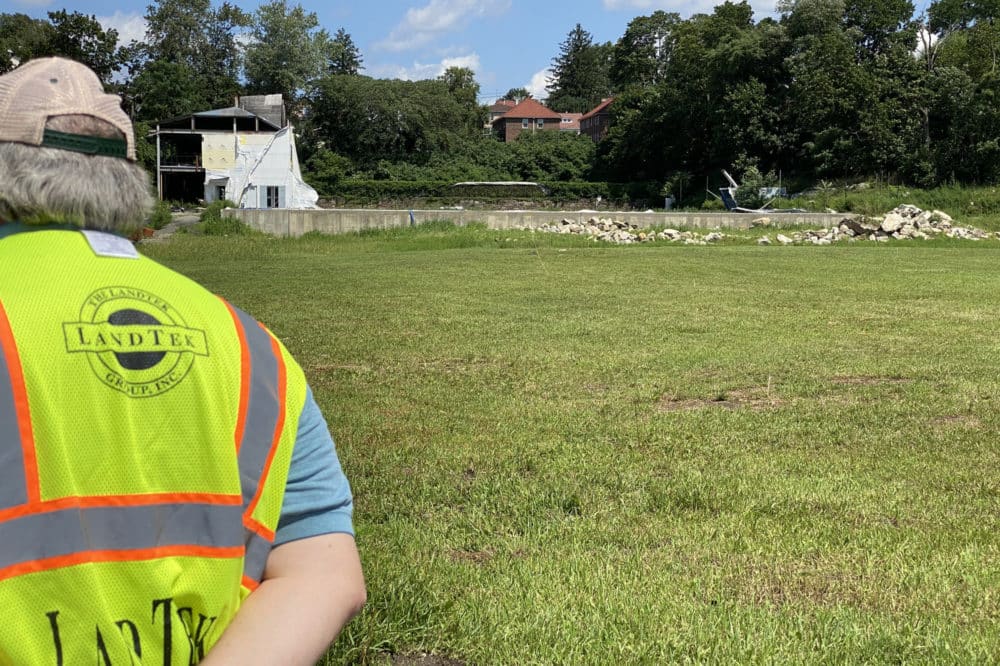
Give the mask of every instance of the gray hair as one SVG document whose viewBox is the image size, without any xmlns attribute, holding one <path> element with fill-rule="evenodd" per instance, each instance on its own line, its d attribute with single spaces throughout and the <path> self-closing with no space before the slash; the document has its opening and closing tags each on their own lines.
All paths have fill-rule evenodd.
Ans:
<svg viewBox="0 0 1000 666">
<path fill-rule="evenodd" d="M 149 175 L 139 164 L 115 157 L 90 155 L 59 149 L 0 141 L 0 220 L 19 221 L 30 223 L 58 222 L 127 234 L 141 228 L 153 208 Z M 47 127 L 63 131 L 77 129 L 64 123 L 50 122 Z M 105 132 L 95 131 L 89 133 L 99 135 Z"/>
</svg>

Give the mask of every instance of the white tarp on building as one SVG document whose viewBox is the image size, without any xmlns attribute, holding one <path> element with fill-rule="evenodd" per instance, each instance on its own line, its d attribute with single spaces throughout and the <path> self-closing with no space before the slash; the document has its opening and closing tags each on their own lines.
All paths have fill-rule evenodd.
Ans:
<svg viewBox="0 0 1000 666">
<path fill-rule="evenodd" d="M 223 197 L 236 203 L 239 208 L 291 208 L 300 209 L 317 208 L 318 193 L 302 179 L 292 126 L 288 125 L 273 134 L 240 134 L 237 138 L 234 165 L 228 169 L 207 169 L 205 177 L 205 201 L 214 201 Z"/>
</svg>

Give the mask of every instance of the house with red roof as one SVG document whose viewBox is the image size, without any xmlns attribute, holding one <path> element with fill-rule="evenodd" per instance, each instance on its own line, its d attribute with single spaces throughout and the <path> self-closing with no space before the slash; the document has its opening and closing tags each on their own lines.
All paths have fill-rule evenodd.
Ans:
<svg viewBox="0 0 1000 666">
<path fill-rule="evenodd" d="M 615 98 L 605 98 L 593 109 L 583 115 L 580 119 L 580 133 L 588 136 L 596 143 L 600 142 L 606 135 L 610 124 L 610 113 L 609 109 Z"/>
<path fill-rule="evenodd" d="M 562 123 L 562 115 L 549 109 L 530 97 L 525 99 L 493 121 L 493 129 L 497 136 L 508 143 L 516 140 L 522 132 L 559 131 Z"/>
<path fill-rule="evenodd" d="M 504 115 L 518 104 L 515 100 L 505 99 L 498 99 L 495 103 L 488 107 L 488 117 L 484 124 L 484 132 L 489 135 L 493 130 L 493 122 L 498 118 Z"/>
<path fill-rule="evenodd" d="M 516 100 L 506 99 L 500 99 L 488 108 L 489 116 L 489 122 L 491 123 L 499 117 L 504 115 L 516 106 L 517 104 Z"/>
<path fill-rule="evenodd" d="M 561 116 L 561 120 L 560 131 L 580 135 L 580 120 L 584 114 L 580 113 L 575 113 L 565 112 L 560 114 Z"/>
</svg>

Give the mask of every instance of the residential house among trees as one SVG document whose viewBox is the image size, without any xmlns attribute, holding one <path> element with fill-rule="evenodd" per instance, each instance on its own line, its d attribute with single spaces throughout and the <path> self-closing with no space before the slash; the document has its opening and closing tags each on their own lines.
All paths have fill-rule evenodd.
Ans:
<svg viewBox="0 0 1000 666">
<path fill-rule="evenodd" d="M 559 131 L 562 123 L 562 116 L 529 97 L 523 100 L 504 114 L 493 121 L 493 128 L 498 137 L 507 143 L 515 141 L 522 132 Z"/>
<path fill-rule="evenodd" d="M 319 196 L 302 178 L 292 128 L 287 122 L 281 95 L 260 95 L 240 97 L 236 106 L 201 112 L 158 122 L 146 138 L 156 142 L 157 156 L 156 174 L 158 195 L 163 200 L 198 201 L 209 202 L 228 199 L 242 208 L 314 208 Z"/>
<path fill-rule="evenodd" d="M 610 124 L 610 113 L 609 108 L 614 100 L 614 98 L 604 98 L 601 103 L 581 117 L 580 122 L 580 133 L 589 136 L 595 143 L 599 143 L 606 135 Z"/>
<path fill-rule="evenodd" d="M 492 122 L 512 109 L 517 105 L 517 101 L 506 99 L 500 99 L 488 108 L 489 116 L 489 123 L 492 124 Z"/>
<path fill-rule="evenodd" d="M 518 104 L 516 101 L 508 99 L 499 99 L 488 108 L 488 118 L 484 125 L 484 134 L 490 134 L 493 130 L 493 122 L 498 118 L 504 115 Z"/>
<path fill-rule="evenodd" d="M 573 113 L 565 112 L 560 114 L 561 116 L 560 132 L 572 133 L 577 135 L 581 133 L 580 125 L 580 121 L 583 115 L 582 113 Z"/>
</svg>

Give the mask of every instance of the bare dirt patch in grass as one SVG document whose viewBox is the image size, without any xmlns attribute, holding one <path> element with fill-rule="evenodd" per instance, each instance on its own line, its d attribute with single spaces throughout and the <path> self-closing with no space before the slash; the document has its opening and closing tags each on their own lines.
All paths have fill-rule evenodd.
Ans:
<svg viewBox="0 0 1000 666">
<path fill-rule="evenodd" d="M 776 408 L 784 405 L 785 401 L 779 398 L 774 391 L 773 387 L 765 386 L 755 386 L 744 388 L 722 391 L 712 398 L 683 398 L 672 395 L 664 395 L 657 401 L 657 411 L 664 413 L 682 411 L 690 411 L 704 409 L 727 409 L 731 410 L 744 408 L 754 410 L 763 410 Z"/>
<path fill-rule="evenodd" d="M 461 562 L 469 562 L 478 565 L 484 565 L 494 559 L 495 554 L 488 550 L 473 551 L 463 550 L 449 550 L 448 555 L 452 561 Z"/>
<path fill-rule="evenodd" d="M 484 370 L 503 370 L 509 368 L 512 364 L 508 362 L 492 358 L 479 356 L 464 358 L 451 357 L 433 358 L 420 361 L 415 364 L 418 370 L 436 372 L 447 374 L 466 374 L 482 372 Z"/>
<path fill-rule="evenodd" d="M 801 571 L 786 575 L 772 571 L 753 577 L 740 592 L 743 597 L 756 604 L 779 606 L 803 604 L 812 605 L 829 606 L 845 604 L 856 605 L 857 594 L 852 588 L 852 577 L 844 572 Z"/>
<path fill-rule="evenodd" d="M 453 549 L 447 551 L 447 555 L 452 561 L 459 562 L 468 562 L 477 565 L 482 566 L 487 564 L 499 556 L 490 549 L 477 550 Z M 524 550 L 517 550 L 500 555 L 508 561 L 526 558 L 527 554 Z"/>
<path fill-rule="evenodd" d="M 946 415 L 937 417 L 931 420 L 931 425 L 941 429 L 977 429 L 981 426 L 981 422 L 977 417 L 970 415 Z"/>
<path fill-rule="evenodd" d="M 877 592 L 878 587 L 856 568 L 844 562 L 841 567 L 829 562 L 813 559 L 800 561 L 776 562 L 745 561 L 740 563 L 733 563 L 730 574 L 726 576 L 725 587 L 740 601 L 757 605 L 780 607 L 789 606 L 809 606 L 830 607 L 846 605 L 864 609 L 879 607 L 886 601 Z"/>
<path fill-rule="evenodd" d="M 308 366 L 306 370 L 310 373 L 321 373 L 335 371 L 342 371 L 357 374 L 365 374 L 372 371 L 371 367 L 366 365 L 352 364 L 317 364 Z"/>
<path fill-rule="evenodd" d="M 416 652 L 418 653 L 399 654 L 391 655 L 389 663 L 393 666 L 466 666 L 466 662 L 460 660 L 438 655 Z"/>
<path fill-rule="evenodd" d="M 840 375 L 830 378 L 834 383 L 843 385 L 862 386 L 875 386 L 887 384 L 904 384 L 911 383 L 913 379 L 895 376 L 859 375 Z"/>
</svg>

